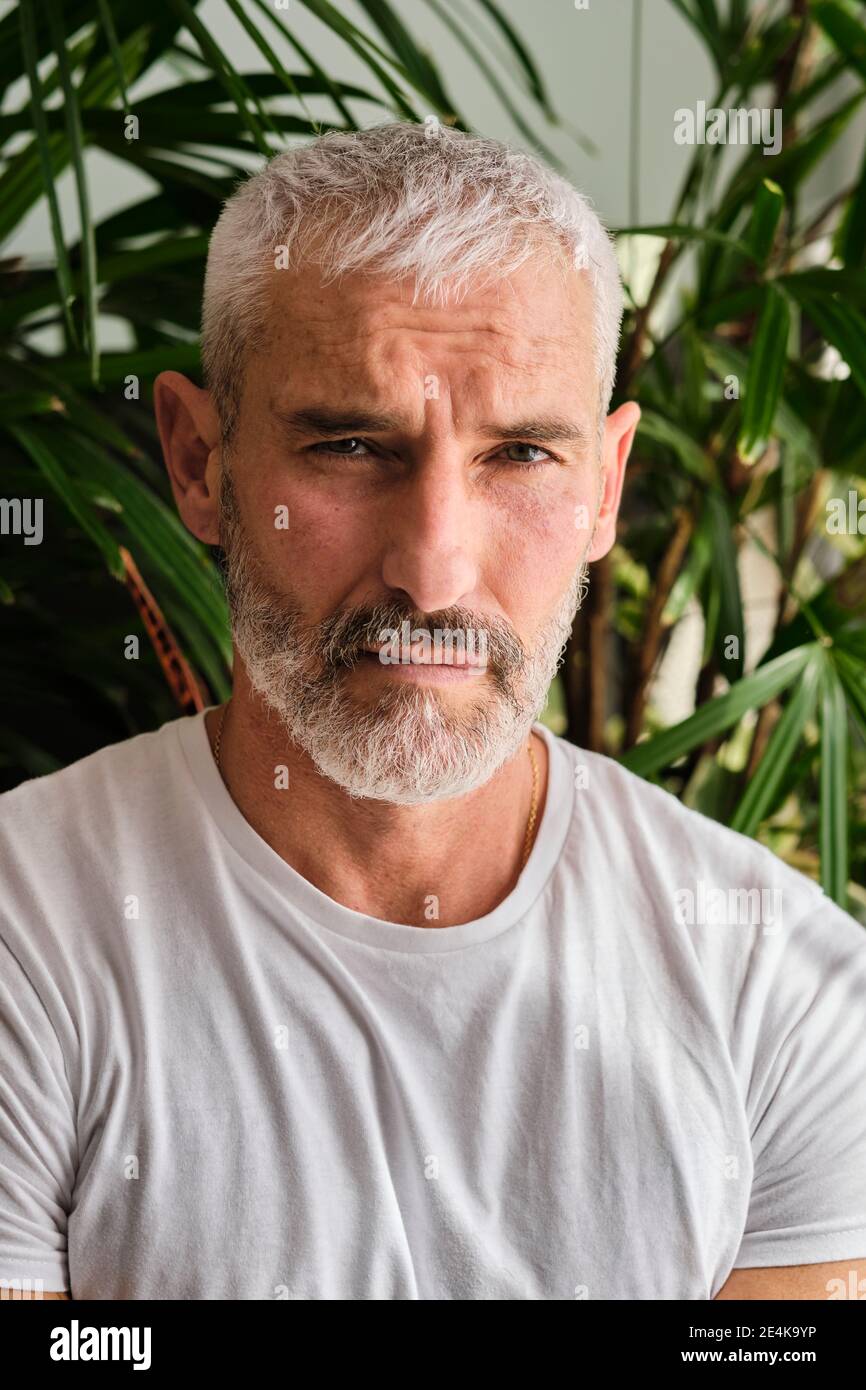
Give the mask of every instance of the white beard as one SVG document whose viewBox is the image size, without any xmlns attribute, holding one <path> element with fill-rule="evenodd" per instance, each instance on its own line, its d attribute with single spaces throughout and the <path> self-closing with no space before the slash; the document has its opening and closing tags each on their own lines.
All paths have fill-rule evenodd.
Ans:
<svg viewBox="0 0 866 1390">
<path fill-rule="evenodd" d="M 423 618 L 392 602 L 336 615 L 311 628 L 285 599 L 271 592 L 257 575 L 254 556 L 239 516 L 228 469 L 223 470 L 220 498 L 220 525 L 234 642 L 252 687 L 284 725 L 290 740 L 309 756 L 318 770 L 352 796 L 411 806 L 464 795 L 486 783 L 521 747 L 542 710 L 588 586 L 586 562 L 579 566 L 567 590 L 528 653 L 505 621 L 456 608 Z M 363 644 L 376 644 L 384 627 L 398 628 L 407 616 L 416 627 L 487 632 L 487 672 L 476 678 L 477 698 L 457 710 L 434 688 L 393 680 L 376 700 L 363 703 L 351 693 L 349 673 Z"/>
</svg>

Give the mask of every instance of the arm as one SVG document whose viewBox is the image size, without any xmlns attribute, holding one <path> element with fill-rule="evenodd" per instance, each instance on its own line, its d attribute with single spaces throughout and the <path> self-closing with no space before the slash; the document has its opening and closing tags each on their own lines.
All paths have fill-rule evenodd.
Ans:
<svg viewBox="0 0 866 1390">
<path fill-rule="evenodd" d="M 751 1046 L 735 1054 L 744 1087 L 753 1161 L 748 1211 L 740 1247 L 718 1299 L 845 1300 L 866 1294 L 866 1113 L 862 1101 L 866 1070 L 866 934 L 861 926 L 821 894 L 774 940 L 776 951 L 763 958 L 766 969 L 755 981 L 751 1013 L 760 1020 Z M 785 872 L 786 903 L 800 904 L 800 891 Z M 750 1031 L 742 1016 L 740 1040 Z"/>
<path fill-rule="evenodd" d="M 0 914 L 0 1188 L 0 1295 L 4 1299 L 68 1299 L 67 1222 L 75 1180 L 77 1155 L 76 1104 L 59 1038 L 42 998 L 44 993 L 59 1017 L 65 1008 L 52 992 L 49 966 L 36 952 L 38 944 L 15 932 Z M 6 940 L 14 937 L 14 951 Z"/>
<path fill-rule="evenodd" d="M 21 1290 L 9 1290 L 5 1294 L 1 1301 L 33 1301 L 56 1300 L 70 1300 L 70 1294 L 65 1292 L 43 1292 L 40 1299 L 35 1298 L 33 1294 L 29 1292 L 25 1295 Z"/>
<path fill-rule="evenodd" d="M 717 1295 L 715 1300 L 828 1300 L 834 1290 L 827 1285 L 837 1279 L 846 1292 L 836 1293 L 836 1297 L 865 1297 L 859 1290 L 866 1290 L 866 1259 L 781 1267 L 734 1269 Z"/>
</svg>

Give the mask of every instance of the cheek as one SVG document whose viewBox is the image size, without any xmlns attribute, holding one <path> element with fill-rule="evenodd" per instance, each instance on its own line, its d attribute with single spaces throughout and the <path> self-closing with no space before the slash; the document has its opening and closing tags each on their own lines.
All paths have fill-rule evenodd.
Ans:
<svg viewBox="0 0 866 1390">
<path fill-rule="evenodd" d="M 514 487 L 499 490 L 489 532 L 494 538 L 496 565 L 500 573 L 507 576 L 508 587 L 514 595 L 521 595 L 538 613 L 547 612 L 564 591 L 585 555 L 590 539 L 594 517 L 595 497 L 592 486 L 582 482 L 568 487 L 544 488 Z"/>
<path fill-rule="evenodd" d="M 254 504 L 256 520 L 250 523 L 255 534 L 257 550 L 273 588 L 296 594 L 303 604 L 305 595 L 309 595 L 314 607 L 328 609 L 331 596 L 341 596 L 347 586 L 351 586 L 373 552 L 375 529 L 372 525 L 359 525 L 358 502 L 348 503 L 325 491 L 310 488 L 282 477 L 258 486 Z"/>
</svg>

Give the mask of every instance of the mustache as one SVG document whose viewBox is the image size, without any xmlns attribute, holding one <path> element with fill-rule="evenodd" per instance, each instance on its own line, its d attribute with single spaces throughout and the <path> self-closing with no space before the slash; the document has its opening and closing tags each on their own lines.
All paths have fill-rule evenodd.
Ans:
<svg viewBox="0 0 866 1390">
<path fill-rule="evenodd" d="M 261 605 L 258 620 L 267 622 L 272 640 L 277 644 L 304 649 L 308 658 L 319 659 L 324 677 L 333 677 L 356 664 L 367 648 L 376 648 L 386 641 L 385 632 L 402 633 L 404 622 L 408 622 L 413 640 L 420 631 L 435 640 L 437 634 L 450 633 L 453 638 L 465 637 L 468 650 L 472 636 L 477 647 L 483 637 L 487 669 L 501 688 L 510 688 L 512 681 L 526 666 L 529 653 L 506 620 L 456 605 L 434 612 L 424 612 L 396 600 L 382 600 L 374 605 L 336 612 L 316 625 L 305 626 L 299 610 L 266 589 L 257 573 L 247 538 L 235 530 L 223 538 L 223 544 L 212 548 L 220 571 L 230 610 L 234 614 L 253 593 Z"/>
<path fill-rule="evenodd" d="M 423 612 L 395 601 L 382 601 L 372 607 L 361 607 L 333 615 L 318 625 L 323 660 L 330 670 L 353 665 L 367 648 L 376 647 L 384 641 L 386 632 L 401 632 L 403 623 L 408 623 L 413 639 L 418 632 L 427 634 L 431 640 L 446 633 L 486 640 L 487 664 L 497 674 L 507 677 L 519 672 L 526 660 L 526 649 L 506 621 L 456 605 L 433 613 Z"/>
</svg>

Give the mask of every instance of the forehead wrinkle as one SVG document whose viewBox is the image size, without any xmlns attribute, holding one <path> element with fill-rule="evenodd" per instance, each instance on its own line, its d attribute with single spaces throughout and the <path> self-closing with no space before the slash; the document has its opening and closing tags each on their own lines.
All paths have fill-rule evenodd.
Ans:
<svg viewBox="0 0 866 1390">
<path fill-rule="evenodd" d="M 448 335 L 455 339 L 486 336 L 548 345 L 557 348 L 568 342 L 579 342 L 592 331 L 591 319 L 585 321 L 585 315 L 575 320 L 573 312 L 564 312 L 558 320 L 563 326 L 560 330 L 551 327 L 549 318 L 544 326 L 527 323 L 528 306 L 514 304 L 512 314 L 500 314 L 500 322 L 491 321 L 497 308 L 457 305 L 432 307 L 385 303 L 347 303 L 343 300 L 333 306 L 320 302 L 293 304 L 291 298 L 280 313 L 280 303 L 271 301 L 270 309 L 277 310 L 275 328 L 282 327 L 294 338 L 299 330 L 307 330 L 312 326 L 323 331 L 320 337 L 329 347 L 336 343 L 365 341 L 378 335 L 404 334 L 436 337 Z"/>
<path fill-rule="evenodd" d="M 528 442 L 555 441 L 585 448 L 590 436 L 579 406 L 579 391 L 567 392 L 574 409 L 564 408 L 562 392 L 525 393 L 519 388 L 522 380 L 534 385 L 539 375 L 534 366 L 522 362 L 509 365 L 505 376 L 476 360 L 456 375 L 447 365 L 424 359 L 424 354 L 407 344 L 407 352 L 355 356 L 348 378 L 345 367 L 338 368 L 340 391 L 330 395 L 327 370 L 297 381 L 290 397 L 275 391 L 268 405 L 280 425 L 298 433 L 346 434 L 379 433 L 432 433 L 445 436 L 452 432 L 488 438 L 523 438 Z M 435 397 L 420 389 L 432 377 L 437 381 Z M 344 429 L 328 420 L 343 422 Z"/>
<path fill-rule="evenodd" d="M 355 375 L 394 371 L 393 343 L 414 347 L 422 360 L 428 352 L 439 359 L 438 375 L 444 375 L 445 353 L 460 361 L 468 357 L 524 374 L 555 371 L 570 379 L 568 390 L 579 389 L 582 376 L 594 382 L 596 369 L 593 345 L 593 304 L 582 277 L 559 287 L 554 297 L 556 312 L 551 312 L 550 295 L 539 298 L 535 291 L 539 265 L 528 289 L 519 293 L 510 282 L 491 286 L 492 292 L 442 305 L 410 302 L 403 286 L 386 278 L 372 298 L 369 277 L 348 277 L 343 284 L 317 286 L 306 274 L 280 272 L 268 301 L 280 342 L 278 355 L 285 351 L 295 356 L 295 344 L 304 338 L 307 367 L 326 375 L 344 372 L 348 362 Z M 437 372 L 437 362 L 416 362 L 415 371 Z M 380 352 L 388 361 L 377 361 Z"/>
<path fill-rule="evenodd" d="M 385 340 L 370 336 L 362 341 L 348 337 L 337 343 L 307 343 L 305 350 L 306 367 L 321 379 L 338 378 L 342 389 L 348 371 L 359 389 L 376 397 L 381 393 L 384 399 L 392 398 L 396 387 L 415 392 L 418 382 L 432 375 L 438 377 L 440 394 L 464 386 L 468 389 L 498 392 L 507 397 L 513 391 L 513 378 L 528 378 L 559 371 L 573 381 L 581 372 L 581 355 L 570 365 L 564 355 L 539 352 L 531 343 L 526 351 L 516 353 L 504 337 L 495 345 L 469 341 L 425 344 L 389 335 Z M 496 381 L 496 374 L 507 374 L 504 380 Z M 587 362 L 588 374 L 592 378 L 592 364 Z"/>
<path fill-rule="evenodd" d="M 329 409 L 349 398 L 367 414 L 404 414 L 410 431 L 422 420 L 446 428 L 448 416 L 463 431 L 472 417 L 506 425 L 519 421 L 573 413 L 564 402 L 571 399 L 575 406 L 594 379 L 594 365 L 580 333 L 570 326 L 568 330 L 534 335 L 487 323 L 482 327 L 456 328 L 448 321 L 433 326 L 402 322 L 382 323 L 375 310 L 365 306 L 346 317 L 328 313 L 316 321 L 316 331 L 305 342 L 304 358 L 287 371 L 290 399 L 275 389 L 271 408 L 293 409 L 328 404 Z M 542 376 L 556 393 L 546 390 L 543 399 L 519 399 L 524 384 L 533 389 Z M 428 396 L 422 388 L 429 377 L 437 377 L 437 397 Z M 290 315 L 281 326 L 292 339 Z M 497 434 L 515 438 L 515 431 L 507 429 Z M 336 381 L 339 388 L 333 401 L 330 397 Z"/>
<path fill-rule="evenodd" d="M 272 351 L 282 338 L 281 352 L 303 338 L 306 364 L 322 372 L 342 373 L 349 362 L 356 376 L 382 372 L 391 377 L 400 358 L 409 359 L 408 369 L 401 364 L 398 370 L 425 374 L 436 371 L 438 358 L 440 373 L 448 356 L 462 360 L 470 357 L 480 369 L 487 364 L 518 373 L 558 370 L 578 374 L 584 361 L 589 375 L 595 376 L 590 323 L 572 322 L 561 328 L 551 330 L 549 319 L 539 331 L 531 321 L 513 319 L 502 323 L 491 322 L 491 307 L 475 307 L 471 318 L 482 321 L 466 324 L 460 306 L 437 308 L 361 304 L 336 306 L 320 303 L 287 305 L 288 312 L 278 318 L 278 340 L 271 339 Z M 389 312 L 396 310 L 395 321 L 387 321 Z M 435 313 L 439 322 L 429 321 Z"/>
</svg>

